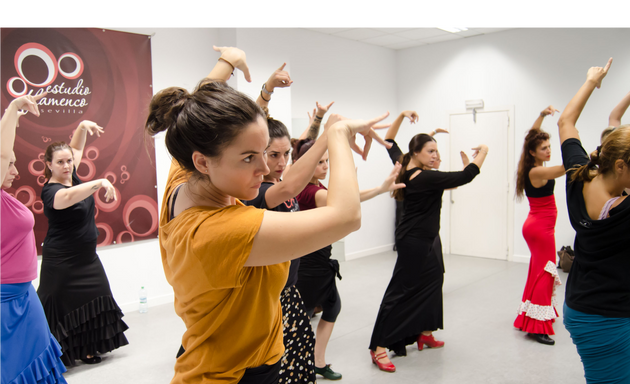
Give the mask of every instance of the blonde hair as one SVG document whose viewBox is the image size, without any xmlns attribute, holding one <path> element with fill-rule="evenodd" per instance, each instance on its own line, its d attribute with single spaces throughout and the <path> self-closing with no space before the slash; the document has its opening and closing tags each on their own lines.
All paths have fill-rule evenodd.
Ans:
<svg viewBox="0 0 630 384">
<path fill-rule="evenodd" d="M 623 125 L 612 130 L 605 138 L 601 146 L 598 146 L 596 151 L 591 154 L 590 160 L 587 164 L 574 168 L 575 172 L 570 176 L 572 181 L 578 180 L 584 182 L 590 182 L 596 175 L 603 175 L 613 171 L 616 161 L 621 160 L 630 167 L 630 125 Z"/>
</svg>

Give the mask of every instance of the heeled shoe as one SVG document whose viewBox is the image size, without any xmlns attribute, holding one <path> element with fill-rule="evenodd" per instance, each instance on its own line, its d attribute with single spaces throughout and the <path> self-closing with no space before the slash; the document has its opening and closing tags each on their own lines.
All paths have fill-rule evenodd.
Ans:
<svg viewBox="0 0 630 384">
<path fill-rule="evenodd" d="M 86 358 L 80 358 L 80 360 L 86 364 L 96 364 L 101 363 L 102 359 L 98 356 L 94 356 L 90 358 L 84 357 Z"/>
<path fill-rule="evenodd" d="M 528 336 L 532 338 L 538 342 L 542 344 L 549 345 L 555 345 L 555 340 L 551 339 L 547 334 L 536 334 L 528 333 Z"/>
<path fill-rule="evenodd" d="M 390 363 L 382 363 L 379 361 L 387 357 L 387 352 L 385 351 L 378 354 L 374 354 L 376 353 L 370 349 L 370 353 L 372 360 L 372 362 L 377 365 L 380 370 L 387 372 L 395 372 L 396 368 L 393 363 L 389 362 Z"/>
<path fill-rule="evenodd" d="M 418 338 L 417 342 L 418 346 L 418 350 L 422 351 L 424 346 L 425 345 L 430 348 L 440 348 L 444 346 L 445 342 L 437 340 L 436 340 L 432 334 L 428 336 L 421 334 Z"/>
</svg>

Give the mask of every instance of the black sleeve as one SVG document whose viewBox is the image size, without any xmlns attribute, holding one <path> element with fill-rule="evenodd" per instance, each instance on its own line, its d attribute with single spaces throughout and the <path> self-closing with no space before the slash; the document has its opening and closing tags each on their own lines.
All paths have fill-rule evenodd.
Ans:
<svg viewBox="0 0 630 384">
<path fill-rule="evenodd" d="M 251 200 L 247 201 L 243 201 L 244 204 L 249 206 L 253 206 L 257 208 L 263 209 L 267 209 L 266 200 L 265 198 L 266 192 L 273 184 L 271 184 L 263 183 L 259 189 L 259 192 L 257 197 Z"/>
<path fill-rule="evenodd" d="M 391 139 L 387 139 L 384 141 L 392 143 L 394 145 L 389 149 L 387 149 L 389 155 L 394 165 L 395 165 L 398 160 L 399 162 L 402 155 L 403 157 L 403 153 L 396 142 Z"/>
<path fill-rule="evenodd" d="M 588 163 L 590 158 L 582 146 L 580 140 L 575 138 L 571 138 L 564 141 L 561 146 L 562 157 L 563 159 L 563 164 L 567 173 L 567 181 L 570 180 L 570 176 L 573 171 L 570 170 L 573 168 L 578 167 Z"/>
<path fill-rule="evenodd" d="M 42 200 L 43 205 L 51 209 L 54 209 L 54 201 L 56 193 L 60 190 L 65 188 L 62 184 L 56 183 L 48 184 L 48 183 L 44 185 L 40 196 Z"/>
<path fill-rule="evenodd" d="M 475 163 L 471 163 L 461 171 L 450 172 L 432 171 L 434 170 L 422 171 L 420 175 L 410 181 L 416 187 L 420 187 L 420 189 L 428 189 L 432 190 L 439 189 L 444 190 L 458 187 L 466 184 L 472 181 L 480 172 L 479 168 Z"/>
</svg>

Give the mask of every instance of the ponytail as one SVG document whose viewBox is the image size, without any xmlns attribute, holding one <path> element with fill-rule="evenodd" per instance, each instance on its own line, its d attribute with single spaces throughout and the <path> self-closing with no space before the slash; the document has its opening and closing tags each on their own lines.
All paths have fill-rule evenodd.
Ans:
<svg viewBox="0 0 630 384">
<path fill-rule="evenodd" d="M 411 156 L 408 152 L 400 157 L 398 161 L 401 165 L 401 168 L 396 178 L 395 183 L 403 183 L 403 177 L 406 171 L 406 169 L 411 160 Z M 404 193 L 403 189 L 398 189 L 391 192 L 392 197 L 399 201 L 404 201 Z"/>
</svg>

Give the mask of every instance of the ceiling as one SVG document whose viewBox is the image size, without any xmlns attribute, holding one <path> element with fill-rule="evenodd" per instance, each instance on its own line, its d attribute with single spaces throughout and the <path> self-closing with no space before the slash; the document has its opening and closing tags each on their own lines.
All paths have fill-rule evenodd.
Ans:
<svg viewBox="0 0 630 384">
<path fill-rule="evenodd" d="M 447 32 L 437 28 L 306 28 L 310 30 L 330 35 L 388 48 L 396 50 L 453 40 L 457 40 L 474 36 L 502 31 L 511 28 L 469 28 L 468 30 L 456 33 Z"/>
</svg>

